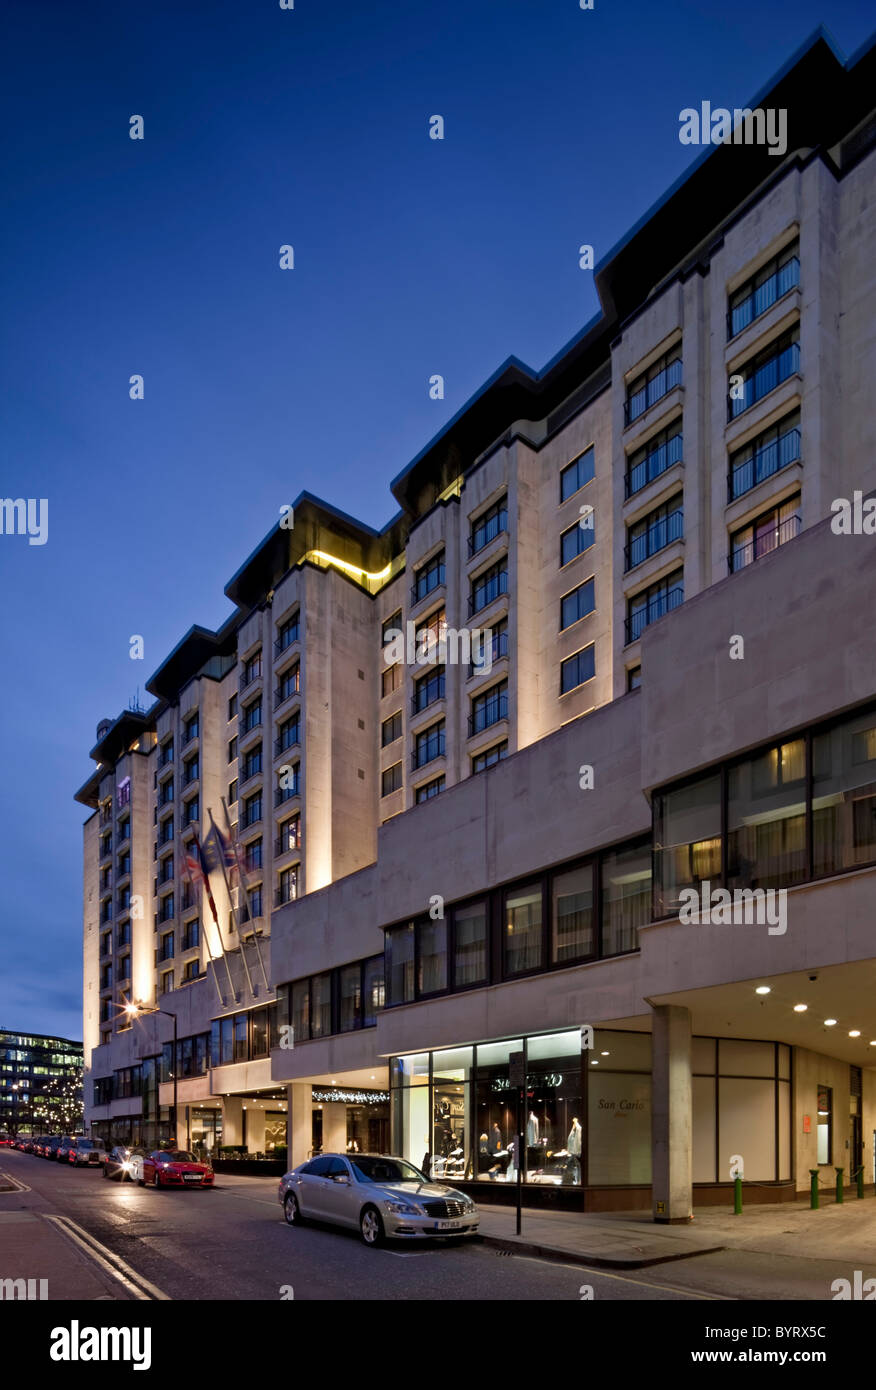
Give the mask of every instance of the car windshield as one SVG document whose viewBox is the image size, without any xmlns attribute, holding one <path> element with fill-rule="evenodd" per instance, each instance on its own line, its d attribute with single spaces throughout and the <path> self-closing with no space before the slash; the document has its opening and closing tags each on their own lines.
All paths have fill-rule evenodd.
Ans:
<svg viewBox="0 0 876 1390">
<path fill-rule="evenodd" d="M 90 1149 L 98 1146 L 94 1141 L 87 1139 L 81 1139 L 77 1141 L 77 1147 L 84 1149 Z"/>
<path fill-rule="evenodd" d="M 188 1163 L 192 1163 L 197 1161 L 191 1153 L 183 1151 L 165 1151 L 160 1155 L 164 1161 Z"/>
<path fill-rule="evenodd" d="M 354 1173 L 359 1181 L 371 1183 L 386 1183 L 409 1182 L 423 1183 L 427 1181 L 424 1175 L 412 1165 L 403 1160 L 378 1156 L 359 1156 L 354 1159 L 349 1159 Z"/>
</svg>

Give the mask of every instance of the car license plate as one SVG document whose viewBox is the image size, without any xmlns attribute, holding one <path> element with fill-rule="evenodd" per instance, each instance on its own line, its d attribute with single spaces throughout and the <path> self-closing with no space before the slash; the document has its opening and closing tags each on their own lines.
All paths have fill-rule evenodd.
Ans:
<svg viewBox="0 0 876 1390">
<path fill-rule="evenodd" d="M 463 1224 L 461 1220 L 443 1220 L 435 1223 L 435 1229 L 440 1230 L 447 1230 L 458 1229 Z"/>
<path fill-rule="evenodd" d="M 184 1181 L 189 1182 L 202 1182 L 202 1176 L 198 1174 L 184 1174 Z"/>
</svg>

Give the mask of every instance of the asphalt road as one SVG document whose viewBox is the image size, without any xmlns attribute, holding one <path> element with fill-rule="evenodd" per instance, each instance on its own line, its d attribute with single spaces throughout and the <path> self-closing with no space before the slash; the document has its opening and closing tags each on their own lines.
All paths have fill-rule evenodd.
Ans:
<svg viewBox="0 0 876 1390">
<path fill-rule="evenodd" d="M 172 1300 L 358 1300 L 582 1301 L 582 1286 L 590 1286 L 594 1301 L 794 1300 L 831 1298 L 830 1280 L 849 1272 L 837 1262 L 791 1258 L 733 1249 L 623 1274 L 502 1252 L 477 1242 L 368 1250 L 355 1233 L 310 1223 L 294 1230 L 286 1225 L 276 1196 L 278 1180 L 219 1176 L 214 1190 L 157 1190 L 105 1180 L 99 1171 L 69 1168 L 6 1149 L 0 1151 L 0 1168 L 29 1187 L 28 1191 L 0 1194 L 0 1212 L 21 1209 L 62 1217 L 74 1224 L 66 1232 L 90 1241 L 96 1253 Z M 130 1292 L 108 1275 L 109 1296 L 130 1297 Z"/>
<path fill-rule="evenodd" d="M 0 1153 L 0 1167 L 31 1190 L 0 1195 L 0 1209 L 22 1208 L 66 1217 L 137 1276 L 173 1300 L 440 1300 L 580 1301 L 582 1284 L 592 1286 L 594 1300 L 692 1300 L 703 1295 L 675 1287 L 664 1271 L 658 1282 L 646 1270 L 629 1277 L 495 1251 L 479 1243 L 368 1250 L 355 1233 L 311 1224 L 293 1230 L 285 1224 L 276 1195 L 277 1179 L 218 1177 L 215 1190 L 157 1190 L 105 1180 L 99 1171 L 71 1168 L 6 1149 Z"/>
</svg>

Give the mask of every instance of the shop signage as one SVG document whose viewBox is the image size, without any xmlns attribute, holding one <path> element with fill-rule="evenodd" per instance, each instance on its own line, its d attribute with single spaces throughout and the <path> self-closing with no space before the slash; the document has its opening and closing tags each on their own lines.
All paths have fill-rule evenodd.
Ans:
<svg viewBox="0 0 876 1390">
<path fill-rule="evenodd" d="M 808 1114 L 803 1116 L 803 1133 L 807 1134 L 811 1132 L 811 1118 Z"/>
<path fill-rule="evenodd" d="M 545 1073 L 543 1074 L 531 1074 L 526 1077 L 526 1086 L 530 1088 L 559 1087 L 563 1081 L 563 1073 Z M 494 1078 L 492 1082 L 492 1090 L 501 1091 L 518 1087 L 524 1082 L 514 1080 L 510 1077 L 504 1077 Z"/>
<path fill-rule="evenodd" d="M 355 1090 L 348 1090 L 340 1088 L 322 1088 L 312 1087 L 312 1101 L 318 1103 L 331 1103 L 335 1102 L 358 1105 L 374 1105 L 386 1103 L 391 1099 L 387 1091 Z"/>
</svg>

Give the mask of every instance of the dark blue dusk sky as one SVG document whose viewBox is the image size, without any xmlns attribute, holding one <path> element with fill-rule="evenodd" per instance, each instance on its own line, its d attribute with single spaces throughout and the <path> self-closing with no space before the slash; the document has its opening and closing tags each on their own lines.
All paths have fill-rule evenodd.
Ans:
<svg viewBox="0 0 876 1390">
<path fill-rule="evenodd" d="M 387 484 L 510 354 L 539 370 L 599 309 L 591 275 L 577 268 L 577 246 L 593 243 L 598 261 L 693 161 L 678 139 L 678 113 L 686 105 L 744 105 L 823 21 L 845 57 L 866 41 L 873 16 L 851 0 L 750 0 L 596 1 L 592 13 L 573 0 L 300 0 L 288 12 L 274 0 L 152 0 L 142 3 L 5 0 L 2 39 L 3 175 L 2 496 L 49 498 L 48 544 L 0 535 L 3 797 L 1 1026 L 81 1037 L 81 825 L 86 813 L 71 797 L 87 777 L 98 718 L 117 715 L 160 662 L 193 622 L 216 626 L 232 612 L 222 587 L 302 488 L 380 527 L 396 509 Z M 437 112 L 447 124 L 443 143 L 428 139 L 427 119 Z M 444 374 L 446 399 L 428 400 L 430 374 Z M 281 244 L 295 246 L 295 271 L 277 268 Z M 130 401 L 128 378 L 143 373 L 146 399 Z M 145 117 L 145 141 L 128 139 L 130 115 Z M 130 635 L 144 635 L 145 660 L 129 660 Z"/>
</svg>

